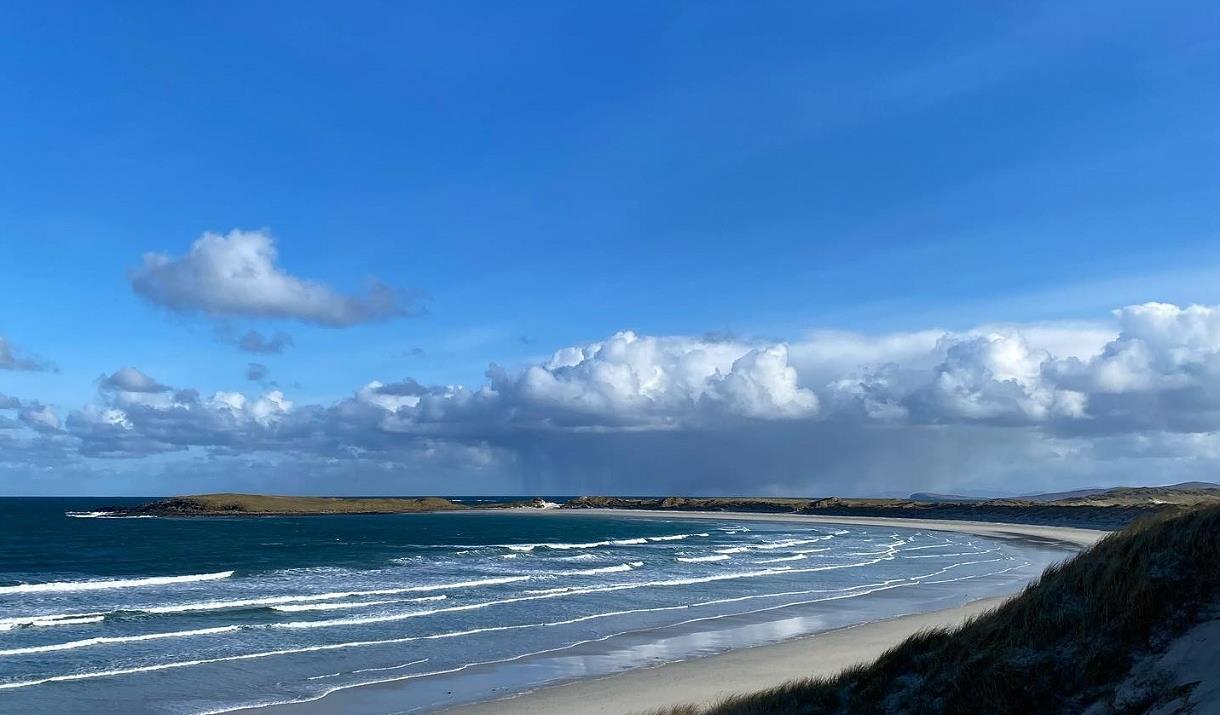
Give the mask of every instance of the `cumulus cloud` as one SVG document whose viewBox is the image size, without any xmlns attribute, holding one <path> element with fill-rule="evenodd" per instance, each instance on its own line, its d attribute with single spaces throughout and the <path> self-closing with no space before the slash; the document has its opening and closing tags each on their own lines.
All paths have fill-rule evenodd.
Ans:
<svg viewBox="0 0 1220 715">
<path fill-rule="evenodd" d="M 693 429 L 739 421 L 793 420 L 813 416 L 818 408 L 816 395 L 799 386 L 783 345 L 752 345 L 702 342 L 696 339 L 646 337 L 625 331 L 600 342 L 558 351 L 548 362 L 511 373 L 493 366 L 486 384 L 475 388 L 426 385 L 410 378 L 394 382 L 373 381 L 334 405 L 296 405 L 277 389 L 253 397 L 237 391 L 219 391 L 206 398 L 191 389 L 174 389 L 133 368 L 123 368 L 99 382 L 101 403 L 74 412 L 68 419 L 68 429 L 82 440 L 89 455 L 145 454 L 196 447 L 305 452 L 328 458 L 395 452 L 446 439 L 472 445 L 488 442 L 510 444 L 520 432 L 603 432 Z"/>
<path fill-rule="evenodd" d="M 754 346 L 735 342 L 705 340 L 680 337 L 650 337 L 624 331 L 601 342 L 558 350 L 547 363 L 532 365 L 514 377 L 493 369 L 489 387 L 519 414 L 525 414 L 536 423 L 560 426 L 670 426 L 695 424 L 717 416 L 765 419 L 782 419 L 813 416 L 818 410 L 818 399 L 812 391 L 797 385 L 797 373 L 788 363 L 788 347 L 783 344 Z"/>
<path fill-rule="evenodd" d="M 492 365 L 480 385 L 435 385 L 408 378 L 369 381 L 346 398 L 323 404 L 301 403 L 276 389 L 201 391 L 165 384 L 131 366 L 100 379 L 97 400 L 69 414 L 62 426 L 52 410 L 36 403 L 6 401 L 27 433 L 53 441 L 60 459 L 70 439 L 78 456 L 132 458 L 180 451 L 230 465 L 216 473 L 279 473 L 267 465 L 292 463 L 293 474 L 333 475 L 343 470 L 388 480 L 439 473 L 516 481 L 508 491 L 625 491 L 863 493 L 1010 487 L 1018 479 L 1023 490 L 1155 478 L 1149 470 L 1173 470 L 1165 481 L 1199 477 L 1220 466 L 1220 307 L 1147 304 L 1119 309 L 1108 320 L 1089 325 L 991 325 L 965 331 L 917 331 L 884 335 L 818 332 L 789 344 L 724 336 L 652 336 L 623 331 L 600 341 L 561 348 L 546 358 L 513 370 Z M 247 376 L 267 377 L 253 363 Z"/>
<path fill-rule="evenodd" d="M 130 271 L 131 285 L 136 292 L 153 304 L 181 313 L 200 313 L 212 317 L 246 317 L 292 319 L 331 327 L 341 327 L 405 316 L 414 311 L 414 306 L 400 293 L 377 281 L 370 281 L 366 294 L 361 296 L 341 293 L 322 283 L 293 276 L 278 265 L 278 252 L 272 237 L 267 232 L 234 230 L 225 235 L 208 232 L 195 241 L 186 255 L 177 257 L 162 253 L 145 253 L 141 265 Z"/>
<path fill-rule="evenodd" d="M 157 382 L 152 378 L 133 367 L 122 367 L 110 375 L 101 379 L 100 383 L 101 389 L 119 392 L 152 394 L 166 392 L 171 388 Z"/>
<path fill-rule="evenodd" d="M 909 415 L 930 422 L 958 420 L 983 421 L 1039 422 L 1058 417 L 1083 417 L 1085 410 L 1085 394 L 1061 389 L 1043 379 L 1042 366 L 1053 358 L 1048 351 L 1032 348 L 1020 333 L 989 333 L 945 339 L 943 346 L 944 359 L 931 370 L 930 379 L 901 400 Z"/>
<path fill-rule="evenodd" d="M 81 441 L 80 452 L 87 456 L 136 457 L 197 447 L 250 450 L 293 447 L 291 439 L 278 437 L 274 430 L 294 405 L 279 391 L 271 390 L 253 398 L 237 391 L 218 391 L 205 398 L 195 389 L 174 389 L 133 368 L 123 368 L 99 383 L 99 402 L 71 412 L 67 420 L 67 430 Z"/>
<path fill-rule="evenodd" d="M 12 345 L 4 337 L 0 336 L 0 370 L 29 371 L 42 371 L 55 370 L 55 365 L 37 356 L 28 354 Z"/>
<path fill-rule="evenodd" d="M 21 406 L 18 414 L 19 420 L 27 426 L 39 432 L 59 432 L 62 428 L 61 422 L 53 409 L 49 406 L 35 402 Z"/>
</svg>

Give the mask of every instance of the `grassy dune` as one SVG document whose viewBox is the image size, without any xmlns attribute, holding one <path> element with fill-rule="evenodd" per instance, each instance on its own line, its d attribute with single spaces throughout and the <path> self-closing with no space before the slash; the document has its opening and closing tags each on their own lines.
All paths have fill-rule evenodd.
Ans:
<svg viewBox="0 0 1220 715">
<path fill-rule="evenodd" d="M 709 708 L 681 707 L 655 711 L 654 715 L 906 714 L 981 713 L 992 715 L 1039 713 L 1144 713 L 1154 706 L 1183 696 L 1182 688 L 1153 687 L 1115 703 L 1114 691 L 1140 656 L 1157 651 L 1200 619 L 1220 596 L 1220 506 L 1209 506 L 1144 520 L 1110 536 L 1068 562 L 1052 568 L 1008 603 L 953 630 L 936 630 L 914 636 L 880 657 L 875 663 L 848 670 L 834 678 L 799 680 L 768 691 L 737 696 Z"/>
</svg>

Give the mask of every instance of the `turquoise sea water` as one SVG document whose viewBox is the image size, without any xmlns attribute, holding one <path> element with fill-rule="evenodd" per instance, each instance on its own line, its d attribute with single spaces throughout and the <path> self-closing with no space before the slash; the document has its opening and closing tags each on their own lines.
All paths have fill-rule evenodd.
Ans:
<svg viewBox="0 0 1220 715">
<path fill-rule="evenodd" d="M 746 521 L 494 513 L 264 518 L 111 518 L 99 511 L 124 499 L 0 499 L 0 712 L 214 713 L 256 704 L 297 703 L 300 711 L 326 709 L 326 695 L 371 683 L 398 682 L 390 709 L 384 697 L 348 707 L 370 712 L 433 710 L 457 702 L 484 699 L 560 679 L 600 674 L 785 638 L 858 622 L 952 605 L 1013 589 L 1065 554 L 1053 548 L 937 531 Z"/>
</svg>

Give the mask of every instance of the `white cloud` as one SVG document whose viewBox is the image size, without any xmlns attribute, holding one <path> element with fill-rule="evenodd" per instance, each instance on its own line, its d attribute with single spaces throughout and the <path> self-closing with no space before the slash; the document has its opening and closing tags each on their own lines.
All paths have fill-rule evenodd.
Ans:
<svg viewBox="0 0 1220 715">
<path fill-rule="evenodd" d="M 682 337 L 651 337 L 624 331 L 604 341 L 558 350 L 547 363 L 530 366 L 517 375 L 496 374 L 489 385 L 498 397 L 499 407 L 525 422 L 553 427 L 654 428 L 687 426 L 722 418 L 788 419 L 815 415 L 819 404 L 813 392 L 797 384 L 797 372 L 789 365 L 786 345 L 756 345 Z"/>
<path fill-rule="evenodd" d="M 37 356 L 28 354 L 16 348 L 0 335 L 0 370 L 29 371 L 39 371 L 56 370 L 53 364 Z"/>
<path fill-rule="evenodd" d="M 101 381 L 102 389 L 133 393 L 159 393 L 168 391 L 170 388 L 157 382 L 137 369 L 132 367 L 124 366 Z"/>
<path fill-rule="evenodd" d="M 32 403 L 22 407 L 18 413 L 20 421 L 29 427 L 40 432 L 59 432 L 62 428 L 61 422 L 53 409 L 49 406 L 36 403 Z"/>
<path fill-rule="evenodd" d="M 21 428 L 5 428 L 5 450 L 28 459 L 40 438 L 55 461 L 77 456 L 131 457 L 187 450 L 224 461 L 269 454 L 302 470 L 331 475 L 345 463 L 366 476 L 443 464 L 446 473 L 545 479 L 553 492 L 583 491 L 586 484 L 650 491 L 858 492 L 997 486 L 1016 478 L 1028 489 L 1135 479 L 1147 468 L 1191 480 L 1220 465 L 1220 308 L 1144 304 L 1116 310 L 1111 323 L 1067 326 L 996 324 L 962 332 L 918 331 L 877 336 L 820 331 L 790 345 L 711 337 L 651 336 L 624 331 L 600 341 L 557 349 L 550 357 L 511 371 L 493 365 L 480 385 L 427 385 L 412 379 L 368 382 L 349 397 L 327 404 L 297 404 L 280 391 L 200 393 L 168 386 L 134 368 L 123 368 L 99 381 L 99 401 L 69 414 L 63 431 L 54 412 L 36 403 L 11 400 L 29 441 L 17 442 Z"/>
<path fill-rule="evenodd" d="M 1106 345 L 1100 354 L 1085 359 L 1070 357 L 1053 365 L 1054 374 L 1062 381 L 1078 384 L 1083 389 L 1112 394 L 1158 390 L 1175 390 L 1211 387 L 1220 376 L 1220 308 L 1196 305 L 1185 308 L 1161 303 L 1149 303 L 1122 308 L 1114 312 L 1122 329 L 1117 338 Z"/>
<path fill-rule="evenodd" d="M 277 248 L 267 232 L 234 230 L 226 235 L 207 232 L 194 242 L 186 256 L 176 257 L 161 253 L 146 253 L 141 264 L 129 273 L 134 290 L 152 303 L 177 312 L 202 313 L 211 317 L 235 316 L 290 319 L 333 327 L 341 327 L 408 315 L 413 308 L 398 293 L 381 283 L 373 282 L 365 296 L 343 294 L 322 283 L 295 277 L 277 265 Z M 291 341 L 254 339 L 248 334 L 241 339 L 247 350 L 278 352 Z"/>
</svg>

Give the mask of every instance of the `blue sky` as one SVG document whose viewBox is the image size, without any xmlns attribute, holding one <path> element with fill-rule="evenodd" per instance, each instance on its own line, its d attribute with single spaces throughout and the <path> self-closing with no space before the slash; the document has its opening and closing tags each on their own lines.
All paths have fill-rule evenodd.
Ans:
<svg viewBox="0 0 1220 715">
<path fill-rule="evenodd" d="M 29 473 L 48 474 L 47 491 L 179 487 L 183 477 L 138 481 L 178 460 L 196 460 L 201 474 L 247 449 L 259 459 L 304 459 L 292 449 L 257 447 L 233 438 L 163 440 L 155 451 L 80 456 L 68 415 L 88 405 L 122 407 L 98 391 L 101 379 L 128 365 L 163 385 L 200 392 L 280 390 L 297 405 L 335 406 L 373 380 L 478 389 L 491 362 L 522 375 L 564 347 L 596 344 L 623 330 L 643 336 L 732 337 L 743 353 L 765 343 L 799 348 L 827 330 L 866 336 L 941 330 L 961 337 L 998 324 L 1123 335 L 1112 310 L 1153 301 L 1183 306 L 1220 304 L 1216 201 L 1220 194 L 1215 85 L 1220 64 L 1216 9 L 1207 3 L 1079 3 L 986 4 L 617 3 L 599 8 L 562 3 L 204 4 L 7 3 L 0 10 L 0 158 L 0 339 L 57 370 L 0 370 L 0 394 L 54 408 L 68 462 L 39 462 L 36 434 L 14 426 L 0 490 L 20 491 Z M 133 289 L 133 276 L 149 251 L 177 260 L 204 232 L 267 231 L 283 273 L 359 297 L 373 279 L 391 288 L 411 313 L 331 327 L 282 313 L 174 307 Z M 537 468 L 530 459 L 577 452 L 572 445 L 526 445 L 519 425 L 512 440 L 477 430 L 427 439 L 489 449 L 515 465 L 465 487 L 496 492 L 534 486 L 532 470 L 553 474 L 546 486 L 616 488 L 613 477 L 581 483 L 579 463 Z M 837 489 L 840 481 L 795 478 L 816 470 L 801 461 L 772 465 L 776 489 Z M 279 354 L 250 355 L 233 344 L 249 330 L 290 334 L 293 345 Z M 433 471 L 405 467 L 403 482 L 369 482 L 369 489 L 435 491 Z M 816 392 L 825 416 L 824 368 L 795 364 L 798 387 Z M 1136 468 L 1108 471 L 1104 465 L 1063 479 L 1125 480 Z M 971 461 L 954 465 L 952 484 L 972 485 Z M 329 490 L 331 482 L 276 482 L 275 488 Z M 267 367 L 257 386 L 244 377 L 252 361 Z M 1058 360 L 1067 347 L 1028 341 Z M 976 480 L 999 489 L 1011 475 Z M 650 411 L 673 407 L 649 393 Z M 727 475 L 706 487 L 736 487 Z"/>
</svg>

